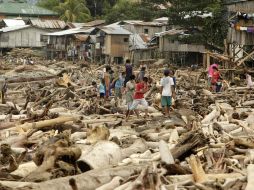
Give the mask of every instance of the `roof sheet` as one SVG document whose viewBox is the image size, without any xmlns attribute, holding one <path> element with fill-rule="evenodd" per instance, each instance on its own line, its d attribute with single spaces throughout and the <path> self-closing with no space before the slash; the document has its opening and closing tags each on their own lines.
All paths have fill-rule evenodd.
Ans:
<svg viewBox="0 0 254 190">
<path fill-rule="evenodd" d="M 0 4 L 0 13 L 3 13 L 7 15 L 29 15 L 33 16 L 44 15 L 56 15 L 58 14 L 54 12 L 43 8 L 38 6 L 26 3 L 21 3 L 15 2 L 5 1 L 1 3 Z"/>
<path fill-rule="evenodd" d="M 177 29 L 173 29 L 171 30 L 170 30 L 158 33 L 155 33 L 155 36 L 159 36 L 172 35 L 180 34 L 185 32 L 187 30 Z"/>
<path fill-rule="evenodd" d="M 6 25 L 7 27 L 18 26 L 22 26 L 26 25 L 24 21 L 23 20 L 13 19 L 3 19 L 3 21 Z"/>
<path fill-rule="evenodd" d="M 30 21 L 33 26 L 36 26 L 40 28 L 51 29 L 63 29 L 66 25 L 67 24 L 63 21 L 59 20 L 49 20 L 35 19 L 31 19 Z"/>
<path fill-rule="evenodd" d="M 7 32 L 8 32 L 22 29 L 27 28 L 32 26 L 29 25 L 26 25 L 22 26 L 17 26 L 5 27 L 1 29 L 0 28 L 0 32 L 4 32 L 2 33 Z"/>
<path fill-rule="evenodd" d="M 106 33 L 106 34 L 110 34 L 113 35 L 111 34 L 118 35 L 128 35 L 133 34 L 127 30 L 122 28 L 123 27 L 105 27 L 100 29 Z"/>
<path fill-rule="evenodd" d="M 155 26 L 153 27 L 159 26 L 163 26 L 167 25 L 167 24 L 159 22 L 136 22 L 138 23 L 134 23 L 133 25 L 144 26 Z"/>
<path fill-rule="evenodd" d="M 44 35 L 53 36 L 62 36 L 74 34 L 78 34 L 81 33 L 85 34 L 89 34 L 96 28 L 87 29 L 77 28 L 73 28 L 71 29 L 65 30 L 52 33 L 48 33 Z"/>
<path fill-rule="evenodd" d="M 105 24 L 106 21 L 104 20 L 95 20 L 90 22 L 84 23 L 83 27 L 84 26 L 94 27 L 100 25 Z"/>
<path fill-rule="evenodd" d="M 138 49 L 146 49 L 147 47 L 146 43 L 145 43 L 139 34 L 134 34 L 130 35 L 129 41 L 131 46 L 132 51 L 133 50 Z"/>
</svg>

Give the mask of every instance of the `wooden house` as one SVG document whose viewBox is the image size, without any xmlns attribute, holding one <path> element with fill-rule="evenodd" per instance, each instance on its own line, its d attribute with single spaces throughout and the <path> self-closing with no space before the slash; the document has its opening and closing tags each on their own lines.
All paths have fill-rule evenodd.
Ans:
<svg viewBox="0 0 254 190">
<path fill-rule="evenodd" d="M 228 30 L 227 41 L 227 52 L 226 52 L 231 58 L 231 62 L 233 62 L 233 65 L 240 65 L 245 62 L 247 61 L 254 62 L 254 58 L 251 57 L 254 55 L 254 20 L 254 1 L 246 0 L 245 1 L 241 0 L 227 0 L 226 3 L 230 18 L 230 26 Z"/>
<path fill-rule="evenodd" d="M 129 57 L 129 38 L 131 34 L 132 33 L 126 30 L 121 27 L 104 27 L 99 30 L 97 34 L 97 38 L 96 49 L 102 50 L 100 56 L 105 57 L 105 62 L 110 63 L 110 62 L 123 63 L 125 58 Z"/>
<path fill-rule="evenodd" d="M 120 24 L 123 24 L 125 29 L 131 32 L 131 33 L 144 34 L 151 38 L 157 33 L 159 33 L 167 30 L 168 23 L 156 22 L 152 22 L 134 21 L 124 21 Z"/>
<path fill-rule="evenodd" d="M 82 59 L 87 59 L 92 57 L 92 44 L 94 44 L 94 41 L 93 41 L 91 36 L 96 34 L 97 28 L 84 29 L 82 28 L 72 28 L 74 29 L 70 29 L 46 34 L 48 38 L 47 49 L 47 57 L 51 59 L 69 59 L 75 61 L 73 60 Z"/>
<path fill-rule="evenodd" d="M 152 50 L 158 54 L 153 56 L 156 57 L 164 58 L 168 59 L 172 64 L 184 65 L 189 66 L 193 64 L 203 64 L 204 60 L 203 54 L 205 53 L 206 49 L 204 45 L 200 44 L 185 44 L 176 40 L 174 40 L 174 36 L 179 35 L 183 35 L 185 31 L 185 30 L 172 29 L 167 31 L 156 34 L 156 35 L 149 43 L 149 47 L 148 52 L 151 48 L 155 48 Z"/>
<path fill-rule="evenodd" d="M 43 40 L 42 36 L 49 32 L 46 30 L 35 27 L 27 25 L 22 26 L 21 24 L 21 26 L 17 26 L 7 27 L 0 29 L 0 48 L 1 50 L 13 48 L 41 48 L 45 46 L 46 46 L 46 41 Z"/>
</svg>

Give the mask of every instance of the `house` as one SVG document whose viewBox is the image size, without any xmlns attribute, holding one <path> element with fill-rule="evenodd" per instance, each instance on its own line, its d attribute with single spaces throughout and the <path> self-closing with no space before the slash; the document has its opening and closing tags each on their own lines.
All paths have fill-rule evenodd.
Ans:
<svg viewBox="0 0 254 190">
<path fill-rule="evenodd" d="M 108 63 L 113 62 L 113 61 L 117 63 L 123 63 L 125 59 L 129 57 L 129 38 L 131 34 L 132 33 L 128 31 L 121 27 L 111 27 L 107 26 L 100 29 L 97 34 L 96 45 L 96 49 L 101 50 L 101 52 L 100 56 L 102 56 L 105 58 L 105 62 Z"/>
<path fill-rule="evenodd" d="M 67 28 L 76 28 L 80 27 L 88 29 L 92 27 L 98 27 L 96 28 L 100 27 L 103 27 L 105 25 L 106 21 L 104 20 L 95 20 L 90 22 L 84 23 L 67 23 Z"/>
<path fill-rule="evenodd" d="M 157 33 L 162 32 L 167 30 L 167 23 L 153 22 L 134 21 L 133 21 L 124 21 L 119 24 L 125 25 L 123 27 L 127 30 L 131 32 L 132 33 L 142 34 L 146 34 L 147 36 L 151 38 Z"/>
<path fill-rule="evenodd" d="M 236 65 L 240 65 L 245 62 L 250 62 L 248 63 L 253 65 L 252 61 L 250 61 L 254 52 L 253 48 L 249 48 L 254 45 L 254 20 L 253 22 L 254 17 L 253 12 L 254 14 L 254 1 L 250 1 L 246 0 L 245 1 L 239 0 L 227 0 L 226 3 L 227 8 L 229 12 L 230 18 L 230 26 L 228 30 L 227 41 L 228 52 L 227 52 L 229 56 L 233 58 L 232 60 Z"/>
<path fill-rule="evenodd" d="M 62 30 L 66 27 L 66 23 L 64 21 L 60 20 L 50 19 L 52 20 L 42 19 L 36 19 L 32 18 L 34 19 L 29 19 L 29 22 L 28 20 L 27 24 L 37 27 L 37 28 L 46 29 L 50 31 L 54 32 Z"/>
<path fill-rule="evenodd" d="M 54 12 L 32 4 L 26 2 L 28 1 L 25 0 L 0 0 L 0 19 L 9 18 L 21 17 L 24 18 L 35 18 L 52 19 L 56 19 L 58 18 L 58 14 Z"/>
<path fill-rule="evenodd" d="M 69 29 L 57 32 L 49 33 L 45 35 L 48 39 L 47 48 L 47 57 L 51 59 L 70 59 L 74 61 L 74 60 L 81 59 L 87 59 L 92 57 L 92 51 L 93 49 L 91 44 L 95 44 L 95 37 L 91 37 L 95 35 L 98 30 L 97 28 L 84 29 L 82 28 L 72 28 L 74 29 Z"/>
<path fill-rule="evenodd" d="M 42 36 L 48 32 L 47 30 L 28 25 L 23 25 L 19 26 L 13 26 L 7 27 L 0 29 L 0 47 L 1 51 L 12 48 L 41 48 L 45 46 L 46 46 L 46 41 L 43 40 Z"/>
<path fill-rule="evenodd" d="M 204 62 L 205 61 L 203 56 L 206 51 L 206 49 L 204 45 L 198 44 L 185 44 L 179 41 L 175 40 L 176 38 L 174 37 L 181 35 L 186 35 L 185 30 L 179 29 L 172 29 L 164 32 L 158 33 L 157 33 L 153 39 L 149 42 L 149 47 L 152 48 L 152 47 L 158 49 L 156 50 L 161 56 L 161 58 L 165 58 L 169 60 L 170 63 L 180 65 L 190 66 L 190 65 L 199 63 L 200 64 Z"/>
</svg>

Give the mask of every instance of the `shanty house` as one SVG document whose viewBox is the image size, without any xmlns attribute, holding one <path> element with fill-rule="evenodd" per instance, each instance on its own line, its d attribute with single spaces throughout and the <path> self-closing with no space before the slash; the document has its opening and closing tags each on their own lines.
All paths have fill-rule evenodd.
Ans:
<svg viewBox="0 0 254 190">
<path fill-rule="evenodd" d="M 54 19 L 58 18 L 58 14 L 57 13 L 29 3 L 28 4 L 26 0 L 0 0 L 0 19 L 9 18 L 19 17 L 26 18 L 37 18 L 50 19 Z"/>
<path fill-rule="evenodd" d="M 204 45 L 192 43 L 193 44 L 186 44 L 176 40 L 175 36 L 181 35 L 185 35 L 185 30 L 177 29 L 173 29 L 168 31 L 157 33 L 153 39 L 149 42 L 149 46 L 157 48 L 158 54 L 160 54 L 160 57 L 168 59 L 171 63 L 181 65 L 187 65 L 198 64 L 196 63 L 202 64 L 204 60 L 204 59 L 203 55 L 206 50 L 205 46 Z"/>
<path fill-rule="evenodd" d="M 157 33 L 159 33 L 167 30 L 167 23 L 156 22 L 152 22 L 134 21 L 124 21 L 120 24 L 123 24 L 125 29 L 131 32 L 132 33 L 142 34 L 146 34 L 147 36 L 151 38 Z"/>
<path fill-rule="evenodd" d="M 246 0 L 245 1 L 241 0 L 227 0 L 226 3 L 230 18 L 230 26 L 228 30 L 227 40 L 228 46 L 228 51 L 227 53 L 232 57 L 235 64 L 240 65 L 245 62 L 248 62 L 253 65 L 253 62 L 254 58 L 252 58 L 254 54 L 253 48 L 254 44 L 254 1 Z"/>
<path fill-rule="evenodd" d="M 4 19 L 0 21 L 0 28 L 9 27 L 18 26 L 22 26 L 26 25 L 25 21 L 21 19 Z"/>
<path fill-rule="evenodd" d="M 94 43 L 91 36 L 96 34 L 97 28 L 84 29 L 82 28 L 72 28 L 74 29 L 70 29 L 52 33 L 45 34 L 48 36 L 47 53 L 47 57 L 53 59 L 70 59 L 74 61 L 74 60 L 79 59 L 86 59 L 91 58 L 92 49 L 91 44 Z"/>
<path fill-rule="evenodd" d="M 102 50 L 101 52 L 101 56 L 105 56 L 105 62 L 108 63 L 113 62 L 113 61 L 117 63 L 123 63 L 124 59 L 128 57 L 129 57 L 129 38 L 131 34 L 132 33 L 126 30 L 121 27 L 102 27 L 97 34 L 97 39 L 96 48 Z"/>
<path fill-rule="evenodd" d="M 46 46 L 45 40 L 44 42 L 41 37 L 49 31 L 35 27 L 27 25 L 21 26 L 23 25 L 20 26 L 15 26 L 7 27 L 0 29 L 0 47 L 1 51 L 5 49 L 14 48 L 41 48 L 45 46 Z"/>
</svg>

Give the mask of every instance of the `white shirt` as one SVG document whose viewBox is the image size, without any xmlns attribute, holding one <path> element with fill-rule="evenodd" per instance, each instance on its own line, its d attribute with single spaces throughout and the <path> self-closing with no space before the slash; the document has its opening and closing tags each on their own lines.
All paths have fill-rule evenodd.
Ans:
<svg viewBox="0 0 254 190">
<path fill-rule="evenodd" d="M 160 84 L 163 88 L 162 92 L 162 96 L 172 96 L 172 86 L 174 86 L 174 83 L 173 78 L 172 78 L 168 76 L 169 77 L 165 77 L 161 79 Z"/>
<path fill-rule="evenodd" d="M 251 75 L 247 74 L 246 76 L 247 86 L 249 88 L 253 87 L 253 85 L 254 85 L 252 80 Z"/>
</svg>

